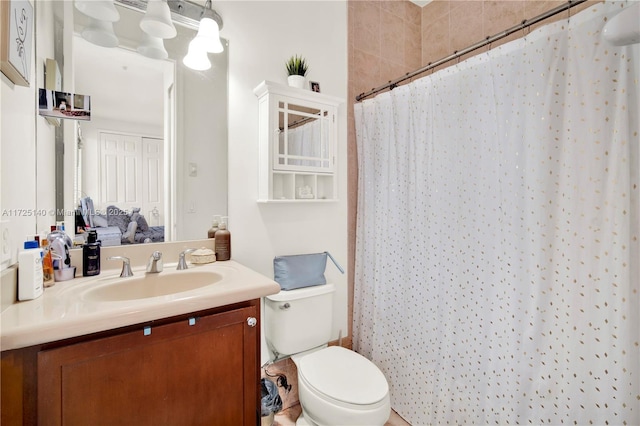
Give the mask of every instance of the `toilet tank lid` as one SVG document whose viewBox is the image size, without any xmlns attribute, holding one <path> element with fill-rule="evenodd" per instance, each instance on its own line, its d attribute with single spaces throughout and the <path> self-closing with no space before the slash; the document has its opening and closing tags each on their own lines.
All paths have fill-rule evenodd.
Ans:
<svg viewBox="0 0 640 426">
<path fill-rule="evenodd" d="M 334 284 L 325 284 L 321 285 L 315 286 L 292 290 L 282 290 L 278 293 L 271 295 L 265 297 L 268 299 L 277 302 L 288 301 L 320 295 L 330 293 L 335 291 L 335 287 Z"/>
<path fill-rule="evenodd" d="M 331 346 L 304 356 L 298 360 L 298 374 L 303 376 L 306 381 L 318 391 L 332 398 L 346 403 L 358 405 L 370 405 L 378 402 L 385 398 L 389 391 L 388 383 L 384 375 L 375 364 L 363 356 L 353 351 L 337 346 Z"/>
</svg>

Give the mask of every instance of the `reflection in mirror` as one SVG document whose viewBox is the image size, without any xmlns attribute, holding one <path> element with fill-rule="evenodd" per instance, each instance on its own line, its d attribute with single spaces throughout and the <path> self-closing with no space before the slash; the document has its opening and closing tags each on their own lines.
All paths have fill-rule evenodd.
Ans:
<svg viewBox="0 0 640 426">
<path fill-rule="evenodd" d="M 274 169 L 282 170 L 327 171 L 331 168 L 331 152 L 329 142 L 329 134 L 328 111 L 279 101 L 279 144 Z"/>
<path fill-rule="evenodd" d="M 115 3 L 121 19 L 112 25 L 120 46 L 112 48 L 100 47 L 85 40 L 80 34 L 90 23 L 87 17 L 74 8 L 73 17 L 73 36 L 64 40 L 72 46 L 72 58 L 63 65 L 73 67 L 73 91 L 92 96 L 92 121 L 78 124 L 74 144 L 77 148 L 75 179 L 65 181 L 65 193 L 73 191 L 73 206 L 65 205 L 65 210 L 76 209 L 82 200 L 92 199 L 95 213 L 84 217 L 105 236 L 109 236 L 110 245 L 205 238 L 213 215 L 227 215 L 227 73 L 228 43 L 223 40 L 225 47 L 223 53 L 207 55 L 214 66 L 206 71 L 194 71 L 184 66 L 182 60 L 197 30 L 182 24 L 176 24 L 177 37 L 163 41 L 169 57 L 165 60 L 148 58 L 137 52 L 144 34 L 138 26 L 143 13 Z M 120 230 L 120 235 L 114 238 L 109 232 Z"/>
</svg>

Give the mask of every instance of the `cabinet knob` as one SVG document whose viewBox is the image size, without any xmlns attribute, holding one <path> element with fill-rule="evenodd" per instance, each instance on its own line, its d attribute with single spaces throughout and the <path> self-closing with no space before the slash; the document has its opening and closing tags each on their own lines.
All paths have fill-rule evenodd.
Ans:
<svg viewBox="0 0 640 426">
<path fill-rule="evenodd" d="M 257 324 L 257 319 L 254 317 L 248 317 L 247 320 L 247 324 L 251 327 L 255 327 Z"/>
</svg>

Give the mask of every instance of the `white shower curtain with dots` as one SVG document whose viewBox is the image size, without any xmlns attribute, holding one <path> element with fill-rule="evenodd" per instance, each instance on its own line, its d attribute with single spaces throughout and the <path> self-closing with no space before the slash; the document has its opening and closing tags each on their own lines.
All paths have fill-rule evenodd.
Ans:
<svg viewBox="0 0 640 426">
<path fill-rule="evenodd" d="M 414 426 L 433 424 L 557 424 L 640 425 L 639 175 L 639 45 L 615 48 L 601 39 L 602 26 L 627 3 L 597 4 L 565 21 L 547 25 L 519 39 L 355 106 L 359 177 L 354 308 L 354 348 L 379 366 L 389 381 L 393 408 Z"/>
</svg>

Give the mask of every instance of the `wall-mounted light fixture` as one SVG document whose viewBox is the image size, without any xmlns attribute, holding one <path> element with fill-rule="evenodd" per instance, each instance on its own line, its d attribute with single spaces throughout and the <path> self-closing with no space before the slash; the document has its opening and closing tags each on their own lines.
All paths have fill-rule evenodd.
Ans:
<svg viewBox="0 0 640 426">
<path fill-rule="evenodd" d="M 220 40 L 219 30 L 223 27 L 222 18 L 211 8 L 212 4 L 212 0 L 207 0 L 203 11 L 201 17 L 198 32 L 193 41 L 201 48 L 210 53 L 221 53 L 224 49 Z"/>
<path fill-rule="evenodd" d="M 184 0 L 75 0 L 75 7 L 81 12 L 91 18 L 90 23 L 82 32 L 83 37 L 94 44 L 105 47 L 114 47 L 118 45 L 118 40 L 113 30 L 113 23 L 119 20 L 120 16 L 115 6 L 114 1 L 121 6 L 146 13 L 140 21 L 140 27 L 143 31 L 142 39 L 137 50 L 140 54 L 155 59 L 166 59 L 168 55 L 164 46 L 163 39 L 175 37 L 177 33 L 174 22 L 198 29 L 196 36 L 189 44 L 187 55 L 182 59 L 185 66 L 195 70 L 205 70 L 211 68 L 211 63 L 208 58 L 208 53 L 221 53 L 224 49 L 219 36 L 219 32 L 223 25 L 222 17 L 213 9 L 211 0 L 206 1 L 204 8 L 200 5 Z"/>
<path fill-rule="evenodd" d="M 171 19 L 171 11 L 166 0 L 148 0 L 146 12 L 140 23 L 140 28 L 147 34 L 153 37 L 164 39 L 168 39 L 173 38 L 177 35 L 177 31 Z"/>
<path fill-rule="evenodd" d="M 120 19 L 119 13 L 115 7 L 113 0 L 75 0 L 75 7 L 84 14 L 92 18 L 102 21 L 115 22 Z"/>
<path fill-rule="evenodd" d="M 211 68 L 211 63 L 207 55 L 207 51 L 199 47 L 197 43 L 195 43 L 195 39 L 189 43 L 188 51 L 187 55 L 183 59 L 183 64 L 189 68 L 194 70 L 201 71 L 207 70 Z"/>
<path fill-rule="evenodd" d="M 114 32 L 113 26 L 113 22 L 97 20 L 93 18 L 89 18 L 89 25 L 86 26 L 81 33 L 82 37 L 86 40 L 98 46 L 110 48 L 118 46 L 119 41 Z"/>
<path fill-rule="evenodd" d="M 197 35 L 194 38 L 190 43 L 187 55 L 183 58 L 183 62 L 186 66 L 195 70 L 206 70 L 210 68 L 211 64 L 207 56 L 208 53 L 221 53 L 224 49 L 220 40 L 219 30 L 222 28 L 223 22 L 221 16 L 212 9 L 212 0 L 207 0 L 200 17 L 200 21 Z"/>
<path fill-rule="evenodd" d="M 143 33 L 142 39 L 137 49 L 138 52 L 144 56 L 154 59 L 159 59 L 163 60 L 168 58 L 168 53 L 164 46 L 163 39 L 156 37 L 151 36 L 146 33 Z"/>
<path fill-rule="evenodd" d="M 113 30 L 113 22 L 120 20 L 120 15 L 115 6 L 113 0 L 75 0 L 75 8 L 90 18 L 90 23 L 81 33 L 83 38 L 92 43 L 104 47 L 114 47 L 118 45 L 118 39 Z"/>
</svg>

